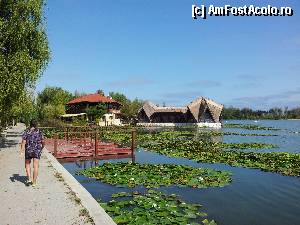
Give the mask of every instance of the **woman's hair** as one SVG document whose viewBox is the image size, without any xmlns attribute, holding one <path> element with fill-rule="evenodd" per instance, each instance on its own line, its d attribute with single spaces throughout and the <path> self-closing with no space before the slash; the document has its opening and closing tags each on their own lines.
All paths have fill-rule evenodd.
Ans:
<svg viewBox="0 0 300 225">
<path fill-rule="evenodd" d="M 35 120 L 31 120 L 30 123 L 30 128 L 37 128 L 37 121 Z"/>
</svg>

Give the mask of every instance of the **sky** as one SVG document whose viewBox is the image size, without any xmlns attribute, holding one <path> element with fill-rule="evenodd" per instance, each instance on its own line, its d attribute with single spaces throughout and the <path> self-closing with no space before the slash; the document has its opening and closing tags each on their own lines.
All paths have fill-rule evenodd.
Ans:
<svg viewBox="0 0 300 225">
<path fill-rule="evenodd" d="M 271 107 L 296 107 L 300 105 L 300 0 L 248 0 L 242 1 L 226 0 L 142 0 L 48 0 L 45 9 L 45 23 L 51 51 L 51 61 L 37 85 L 37 93 L 47 86 L 58 86 L 72 92 L 76 90 L 80 92 L 93 93 L 100 88 L 107 94 L 111 91 L 123 93 L 131 99 L 138 98 L 172 106 L 184 106 L 196 98 L 202 96 L 208 97 L 226 106 L 249 107 L 256 109 L 267 109 Z M 207 5 L 223 6 L 227 4 L 234 6 L 254 5 L 261 6 L 271 5 L 279 7 L 288 6 L 293 8 L 295 14 L 291 17 L 209 17 L 205 20 L 201 19 L 194 20 L 191 15 L 193 3 L 200 6 L 203 2 Z"/>
</svg>

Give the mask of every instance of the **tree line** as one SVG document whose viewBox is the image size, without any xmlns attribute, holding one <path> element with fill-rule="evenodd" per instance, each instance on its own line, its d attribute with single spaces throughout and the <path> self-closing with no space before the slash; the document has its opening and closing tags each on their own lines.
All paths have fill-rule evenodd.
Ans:
<svg viewBox="0 0 300 225">
<path fill-rule="evenodd" d="M 255 110 L 248 108 L 242 108 L 242 109 L 231 107 L 225 107 L 222 112 L 222 119 L 224 120 L 237 119 L 276 119 L 274 120 L 281 119 L 300 119 L 300 107 L 290 109 L 287 107 L 283 108 L 275 107 L 268 110 Z"/>
<path fill-rule="evenodd" d="M 32 92 L 27 92 L 19 103 L 14 105 L 11 110 L 11 114 L 10 118 L 22 122 L 27 123 L 32 119 L 37 119 L 43 126 L 57 126 L 61 125 L 60 116 L 66 113 L 67 107 L 67 103 L 73 99 L 87 94 L 76 91 L 72 93 L 60 87 L 46 87 L 35 96 Z M 225 107 L 222 112 L 221 116 L 223 120 L 238 119 L 300 119 L 300 108 L 288 109 L 286 106 L 284 109 L 280 108 L 272 108 L 269 110 L 255 110 L 248 108 L 243 108 L 241 109 L 233 107 Z M 123 122 L 128 123 L 135 123 L 137 120 L 137 116 L 138 110 L 143 106 L 144 101 L 140 99 L 135 99 L 131 100 L 124 94 L 116 92 L 109 92 L 109 96 L 122 104 L 121 110 Z M 106 112 L 106 106 L 100 103 L 96 106 L 93 106 L 86 109 L 87 115 L 95 121 L 103 116 Z M 103 90 L 98 90 L 97 93 L 104 95 Z"/>
<path fill-rule="evenodd" d="M 32 94 L 28 94 L 23 100 L 20 104 L 15 105 L 12 112 L 11 119 L 22 122 L 27 123 L 31 120 L 34 119 L 38 120 L 42 125 L 47 126 L 58 126 L 62 125 L 62 121 L 60 120 L 60 116 L 66 113 L 67 107 L 67 103 L 73 99 L 81 96 L 87 93 L 81 93 L 76 90 L 74 94 L 60 87 L 47 87 L 38 93 L 36 97 Z M 138 109 L 141 108 L 144 103 L 142 100 L 138 99 L 131 100 L 122 93 L 114 92 L 110 92 L 109 95 L 111 97 L 122 104 L 121 112 L 123 121 L 127 123 L 135 122 L 134 121 L 137 115 Z M 99 103 L 98 105 L 89 107 L 83 112 L 87 113 L 88 117 L 93 119 L 93 121 L 101 118 L 107 111 L 105 104 Z M 97 93 L 104 95 L 104 91 L 98 89 Z M 76 122 L 80 123 L 83 121 L 78 121 Z"/>
</svg>

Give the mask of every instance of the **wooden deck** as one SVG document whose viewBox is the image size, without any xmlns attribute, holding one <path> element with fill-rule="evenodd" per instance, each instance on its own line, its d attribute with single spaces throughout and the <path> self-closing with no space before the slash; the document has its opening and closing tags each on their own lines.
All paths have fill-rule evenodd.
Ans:
<svg viewBox="0 0 300 225">
<path fill-rule="evenodd" d="M 80 139 L 76 140 L 68 141 L 64 139 L 46 139 L 45 143 L 48 150 L 58 159 L 66 159 L 66 161 L 74 159 L 74 160 L 79 159 L 83 160 L 84 159 L 88 160 L 91 159 L 100 159 L 132 157 L 134 156 L 134 149 L 127 147 L 122 147 L 117 144 L 111 142 L 91 141 L 88 139 Z M 111 157 L 116 156 L 118 157 Z"/>
<path fill-rule="evenodd" d="M 107 141 L 102 141 L 101 130 L 94 129 L 94 130 L 86 127 L 82 128 L 70 127 L 66 128 L 64 132 L 57 132 L 51 136 L 53 138 L 46 139 L 45 142 L 46 147 L 59 161 L 63 162 L 72 162 L 88 160 L 92 161 L 110 159 L 128 158 L 132 158 L 133 163 L 135 160 L 135 155 L 134 153 L 136 145 L 136 135 L 137 133 L 135 129 L 131 130 L 131 143 L 130 147 L 125 147 L 115 143 Z"/>
</svg>

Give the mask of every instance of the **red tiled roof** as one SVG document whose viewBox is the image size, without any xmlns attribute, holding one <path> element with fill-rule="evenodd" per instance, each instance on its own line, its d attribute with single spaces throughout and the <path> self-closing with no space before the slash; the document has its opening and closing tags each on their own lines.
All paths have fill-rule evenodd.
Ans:
<svg viewBox="0 0 300 225">
<path fill-rule="evenodd" d="M 122 104 L 118 102 L 113 99 L 110 98 L 99 94 L 88 94 L 90 95 L 85 95 L 74 99 L 71 101 L 67 103 L 67 105 L 72 104 L 80 103 L 82 102 L 97 103 L 101 103 L 99 102 L 106 103 L 116 103 L 121 105 Z"/>
</svg>

